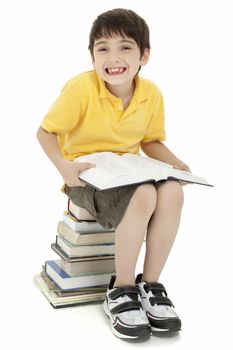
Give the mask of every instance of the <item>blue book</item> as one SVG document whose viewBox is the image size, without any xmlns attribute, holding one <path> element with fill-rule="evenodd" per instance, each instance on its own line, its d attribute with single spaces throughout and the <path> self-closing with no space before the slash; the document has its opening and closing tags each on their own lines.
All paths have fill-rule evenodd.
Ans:
<svg viewBox="0 0 233 350">
<path fill-rule="evenodd" d="M 81 273 L 77 275 L 71 275 L 64 270 L 61 265 L 61 261 L 57 260 L 51 260 L 45 262 L 45 271 L 48 276 L 53 280 L 60 289 L 65 290 L 101 287 L 107 287 L 112 274 L 114 274 L 114 271 L 109 272 L 87 273 Z"/>
</svg>

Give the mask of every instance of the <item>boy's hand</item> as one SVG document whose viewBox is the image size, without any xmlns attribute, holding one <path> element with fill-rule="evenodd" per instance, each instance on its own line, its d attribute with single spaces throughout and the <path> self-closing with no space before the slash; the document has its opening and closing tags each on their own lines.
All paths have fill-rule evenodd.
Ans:
<svg viewBox="0 0 233 350">
<path fill-rule="evenodd" d="M 182 162 L 178 163 L 179 164 L 173 166 L 173 168 L 189 172 L 191 173 L 191 171 L 188 165 L 183 162 Z M 183 181 L 179 181 L 182 186 L 184 186 L 190 183 Z"/>
<path fill-rule="evenodd" d="M 85 170 L 91 168 L 95 167 L 95 164 L 94 164 L 87 162 L 75 162 L 67 160 L 64 160 L 59 168 L 59 170 L 66 184 L 70 187 L 78 186 L 85 187 L 86 183 L 78 178 L 80 173 Z"/>
<path fill-rule="evenodd" d="M 188 165 L 183 162 L 181 162 L 173 166 L 176 170 L 177 169 L 189 172 L 191 173 L 191 171 Z"/>
</svg>

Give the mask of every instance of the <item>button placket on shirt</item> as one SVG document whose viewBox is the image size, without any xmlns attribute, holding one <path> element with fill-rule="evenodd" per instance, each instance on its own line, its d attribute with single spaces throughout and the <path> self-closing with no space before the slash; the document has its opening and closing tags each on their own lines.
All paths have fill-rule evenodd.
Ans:
<svg viewBox="0 0 233 350">
<path fill-rule="evenodd" d="M 123 110 L 123 108 L 122 104 L 119 104 L 118 106 L 118 110 L 121 111 Z"/>
<path fill-rule="evenodd" d="M 120 121 L 124 113 L 123 105 L 121 99 L 117 98 L 115 98 L 113 102 L 114 110 L 115 110 L 114 114 L 116 115 L 117 119 L 117 121 Z"/>
</svg>

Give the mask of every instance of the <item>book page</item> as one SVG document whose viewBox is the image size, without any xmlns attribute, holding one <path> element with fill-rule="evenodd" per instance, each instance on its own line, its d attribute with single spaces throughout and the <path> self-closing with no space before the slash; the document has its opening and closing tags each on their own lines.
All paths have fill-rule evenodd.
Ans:
<svg viewBox="0 0 233 350">
<path fill-rule="evenodd" d="M 99 189 L 105 189 L 129 184 L 138 183 L 150 179 L 154 180 L 164 178 L 164 168 L 172 169 L 171 165 L 150 158 L 135 154 L 128 153 L 123 155 L 118 155 L 111 152 L 101 152 L 79 157 L 74 161 L 81 162 L 86 162 L 95 163 L 96 167 L 85 170 L 79 174 L 79 178 Z"/>
<path fill-rule="evenodd" d="M 76 160 L 81 162 L 85 161 L 95 163 L 97 168 L 101 168 L 102 172 L 113 173 L 114 177 L 118 176 L 122 176 L 134 172 L 132 173 L 138 172 L 142 170 L 149 169 L 161 168 L 165 166 L 171 168 L 171 166 L 167 164 L 151 158 L 139 155 L 127 153 L 123 155 L 118 155 L 111 152 L 101 152 L 85 156 L 81 156 Z"/>
<path fill-rule="evenodd" d="M 83 156 L 79 157 L 77 161 L 86 161 L 97 164 L 96 165 L 96 169 L 101 169 L 102 173 L 107 172 L 110 176 L 109 172 L 114 173 L 114 177 L 123 174 L 128 173 L 129 169 L 129 167 L 126 162 L 122 162 L 121 158 L 122 157 L 118 155 L 110 152 L 99 152 L 101 153 L 97 153 L 86 156 Z"/>
<path fill-rule="evenodd" d="M 151 158 L 146 156 L 137 155 L 129 154 L 131 153 L 127 153 L 121 156 L 122 160 L 121 161 L 122 163 L 126 161 L 128 167 L 134 171 L 137 167 L 138 170 L 143 169 L 143 170 L 147 169 L 148 170 L 157 168 L 162 168 L 166 167 L 170 169 L 172 168 L 172 166 L 166 163 Z"/>
<path fill-rule="evenodd" d="M 100 190 L 138 183 L 154 181 L 166 180 L 170 178 L 176 178 L 176 179 L 204 184 L 208 184 L 205 179 L 194 176 L 190 173 L 175 169 L 170 165 L 151 158 L 127 153 L 121 156 L 110 152 L 102 152 L 93 154 L 85 156 L 81 156 L 74 161 L 95 163 L 96 167 L 85 170 L 79 174 L 80 179 L 81 179 Z"/>
</svg>

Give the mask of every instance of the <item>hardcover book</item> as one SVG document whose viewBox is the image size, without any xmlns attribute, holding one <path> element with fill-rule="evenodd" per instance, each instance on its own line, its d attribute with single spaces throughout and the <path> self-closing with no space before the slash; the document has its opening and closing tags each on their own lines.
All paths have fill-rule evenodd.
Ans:
<svg viewBox="0 0 233 350">
<path fill-rule="evenodd" d="M 45 271 L 48 276 L 63 290 L 78 289 L 86 288 L 90 287 L 107 286 L 112 274 L 114 274 L 114 271 L 110 272 L 99 273 L 87 274 L 81 274 L 74 276 L 72 276 L 65 271 L 56 260 L 50 260 L 45 262 Z"/>
<path fill-rule="evenodd" d="M 111 272 L 115 271 L 115 260 L 113 256 L 112 259 L 103 259 L 105 258 L 99 259 L 89 260 L 69 263 L 63 260 L 56 260 L 55 262 L 66 272 L 70 275 L 73 276 L 87 274 L 93 274 Z"/>
<path fill-rule="evenodd" d="M 96 164 L 97 166 L 83 171 L 79 174 L 79 178 L 99 190 L 103 190 L 132 184 L 152 182 L 157 182 L 165 180 L 178 180 L 190 183 L 194 183 L 208 186 L 212 186 L 207 180 L 199 176 L 194 175 L 191 173 L 177 169 L 166 163 L 153 159 L 149 157 L 140 155 L 127 153 L 123 155 L 119 155 L 111 152 L 101 152 L 78 157 L 73 161 L 80 162 L 88 162 Z"/>
<path fill-rule="evenodd" d="M 81 261 L 94 260 L 108 259 L 111 259 L 115 256 L 113 255 L 104 255 L 104 258 L 102 255 L 92 256 L 78 257 L 80 256 L 70 256 L 61 249 L 57 244 L 58 243 L 53 243 L 52 242 L 51 247 L 55 253 L 57 253 L 64 261 L 72 263 Z"/>
<path fill-rule="evenodd" d="M 90 244 L 113 243 L 114 243 L 115 239 L 115 235 L 114 231 L 100 232 L 83 232 L 75 231 L 71 228 L 64 222 L 60 221 L 57 228 L 57 233 L 61 236 L 65 238 L 65 239 L 73 244 L 77 244 L 81 245 Z"/>
<path fill-rule="evenodd" d="M 68 212 L 69 212 L 75 217 L 79 220 L 90 221 L 95 221 L 95 218 L 84 208 L 82 208 L 76 205 L 69 199 L 68 202 Z"/>
<path fill-rule="evenodd" d="M 72 230 L 77 231 L 81 233 L 88 232 L 88 233 L 97 232 L 105 232 L 114 231 L 114 229 L 107 229 L 103 228 L 100 224 L 95 221 L 83 221 L 79 220 L 72 215 L 65 211 L 63 215 L 63 222 L 69 226 Z"/>
<path fill-rule="evenodd" d="M 42 274 L 38 274 L 33 277 L 33 281 L 35 285 L 41 292 L 49 302 L 55 309 L 60 308 L 68 307 L 77 306 L 81 304 L 97 303 L 101 302 L 102 303 L 105 298 L 106 287 L 102 288 L 98 288 L 82 289 L 78 291 L 66 291 L 62 290 L 57 287 L 53 287 L 51 288 L 47 280 L 48 278 L 45 279 Z"/>
<path fill-rule="evenodd" d="M 110 255 L 114 255 L 115 249 L 115 243 L 93 244 L 79 245 L 75 245 L 68 241 L 63 237 L 61 236 L 57 236 L 56 239 L 56 243 L 67 255 L 71 257 L 72 256 L 81 257 L 94 256 L 98 255 L 101 256 Z"/>
</svg>

